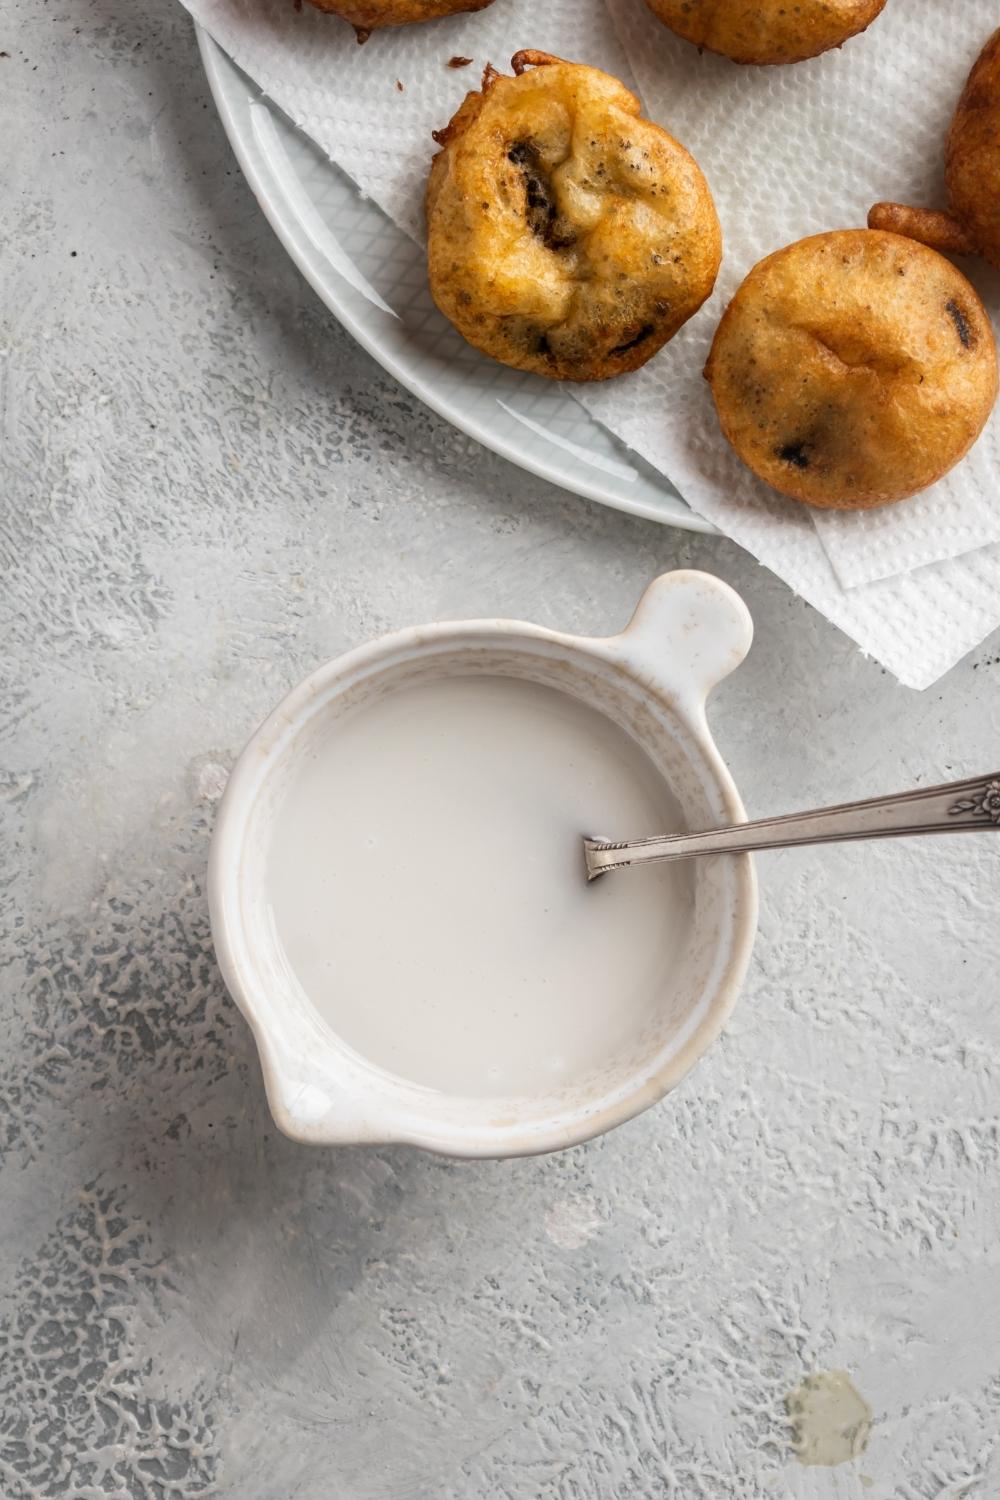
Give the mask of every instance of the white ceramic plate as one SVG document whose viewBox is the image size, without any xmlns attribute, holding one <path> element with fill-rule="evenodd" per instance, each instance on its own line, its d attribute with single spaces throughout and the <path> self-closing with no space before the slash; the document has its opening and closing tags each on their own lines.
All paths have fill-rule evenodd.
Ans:
<svg viewBox="0 0 1000 1500">
<path fill-rule="evenodd" d="M 510 370 L 477 353 L 460 338 L 434 306 L 427 287 L 423 252 L 370 201 L 363 199 L 352 182 L 260 92 L 201 28 L 197 28 L 201 55 L 221 119 L 246 179 L 287 251 L 330 310 L 383 367 L 426 404 L 472 438 L 516 464 L 579 495 L 634 514 L 694 531 L 712 533 L 716 528 L 693 513 L 670 483 L 594 421 L 562 387 Z"/>
</svg>

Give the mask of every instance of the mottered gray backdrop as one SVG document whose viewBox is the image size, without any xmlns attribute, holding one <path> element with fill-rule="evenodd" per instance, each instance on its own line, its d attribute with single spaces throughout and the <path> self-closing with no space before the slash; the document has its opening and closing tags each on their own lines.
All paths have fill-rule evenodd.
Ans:
<svg viewBox="0 0 1000 1500">
<path fill-rule="evenodd" d="M 248 1031 L 224 993 L 211 952 L 203 887 L 208 837 L 229 766 L 252 727 L 293 682 L 319 661 L 384 629 L 437 617 L 498 613 L 596 633 L 620 628 L 647 580 L 673 565 L 713 569 L 747 598 L 758 632 L 748 663 L 715 696 L 711 720 L 753 814 L 987 770 L 1000 762 L 1000 637 L 922 696 L 901 688 L 734 546 L 618 516 L 546 486 L 474 447 L 399 389 L 335 324 L 287 260 L 239 175 L 206 91 L 187 14 L 164 0 L 9 0 L 0 16 L 3 103 L 0 592 L 0 934 L 0 1495 L 5 1500 L 231 1497 L 235 1500 L 637 1500 L 763 1500 L 990 1500 L 1000 1492 L 999 845 L 983 839 L 792 852 L 760 858 L 763 917 L 750 979 L 731 1029 L 673 1097 L 607 1138 L 548 1160 L 457 1165 L 402 1150 L 309 1151 L 275 1134 Z M 875 1418 L 866 1453 L 833 1469 L 798 1463 L 783 1402 L 806 1374 L 846 1369 Z"/>
</svg>

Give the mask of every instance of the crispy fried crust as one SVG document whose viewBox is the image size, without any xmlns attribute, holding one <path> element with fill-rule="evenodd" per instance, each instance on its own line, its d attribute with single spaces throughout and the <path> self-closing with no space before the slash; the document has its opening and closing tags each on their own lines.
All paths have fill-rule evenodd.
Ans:
<svg viewBox="0 0 1000 1500">
<path fill-rule="evenodd" d="M 603 72 L 526 50 L 513 58 L 514 78 L 487 68 L 481 91 L 469 94 L 447 127 L 435 135 L 441 147 L 432 162 L 427 194 L 430 286 L 437 305 L 471 344 L 506 364 L 556 379 L 596 381 L 640 367 L 692 316 L 712 290 L 721 257 L 721 231 L 706 181 L 690 154 L 660 127 L 640 117 L 640 102 L 618 81 Z"/>
<path fill-rule="evenodd" d="M 434 19 L 458 13 L 480 10 L 491 4 L 493 0 L 310 0 L 318 9 L 341 16 L 355 27 L 360 41 L 364 41 L 372 31 L 380 27 L 402 25 Z"/>
<path fill-rule="evenodd" d="M 999 29 L 988 41 L 972 69 L 956 109 L 946 142 L 946 178 L 952 215 L 957 219 L 980 254 L 993 265 L 1000 266 L 1000 33 Z"/>
<path fill-rule="evenodd" d="M 868 226 L 904 234 L 946 254 L 977 254 L 1000 268 L 1000 29 L 992 35 L 973 66 L 951 122 L 946 145 L 946 178 L 950 206 L 949 213 L 887 202 L 875 204 L 868 213 Z"/>
<path fill-rule="evenodd" d="M 879 202 L 870 209 L 867 218 L 868 228 L 905 236 L 946 254 L 974 254 L 974 248 L 962 225 L 951 215 L 940 211 L 914 207 L 890 202 Z"/>
<path fill-rule="evenodd" d="M 722 54 L 742 64 L 787 64 L 810 58 L 840 45 L 866 28 L 882 10 L 886 0 L 755 0 L 646 0 L 655 15 L 680 36 L 700 47 Z"/>
<path fill-rule="evenodd" d="M 873 230 L 844 230 L 813 236 L 774 253 L 751 270 L 721 319 L 705 371 L 725 436 L 752 471 L 780 492 L 815 506 L 857 510 L 905 498 L 934 482 L 964 456 L 983 428 L 997 395 L 997 355 L 990 321 L 974 289 L 949 260 L 912 240 Z"/>
</svg>

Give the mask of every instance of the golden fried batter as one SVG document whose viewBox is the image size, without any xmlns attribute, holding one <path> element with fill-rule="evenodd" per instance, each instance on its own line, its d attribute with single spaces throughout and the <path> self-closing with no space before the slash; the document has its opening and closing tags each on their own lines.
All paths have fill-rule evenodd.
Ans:
<svg viewBox="0 0 1000 1500">
<path fill-rule="evenodd" d="M 997 355 L 990 321 L 976 293 L 962 274 L 937 252 L 893 234 L 861 229 L 819 234 L 786 247 L 759 263 L 743 282 L 719 323 L 706 369 L 723 432 L 742 460 L 761 478 L 784 494 L 816 506 L 859 509 L 902 499 L 933 483 L 964 456 L 983 428 L 997 396 Z"/>
<path fill-rule="evenodd" d="M 469 94 L 446 129 L 435 136 L 442 148 L 433 159 L 427 193 L 430 286 L 437 305 L 471 344 L 508 365 L 552 378 L 582 381 L 602 379 L 640 367 L 692 316 L 712 290 L 721 257 L 721 232 L 705 179 L 691 155 L 660 127 L 640 117 L 640 102 L 617 80 L 600 71 L 529 50 L 513 58 L 514 78 L 486 69 L 481 92 Z"/>
<path fill-rule="evenodd" d="M 989 40 L 972 68 L 951 123 L 946 146 L 946 175 L 951 211 L 981 255 L 993 264 L 1000 266 L 1000 33 L 999 29 Z"/>
<path fill-rule="evenodd" d="M 459 13 L 480 10 L 491 4 L 493 0 L 310 0 L 317 8 L 342 17 L 353 25 L 360 42 L 365 41 L 373 30 L 382 27 L 414 23 Z"/>
<path fill-rule="evenodd" d="M 646 0 L 655 15 L 680 36 L 698 46 L 726 56 L 741 64 L 785 64 L 801 61 L 843 44 L 846 40 L 867 28 L 882 10 L 886 0 L 755 0 Z"/>
<path fill-rule="evenodd" d="M 948 213 L 891 203 L 874 204 L 868 215 L 869 227 L 894 230 L 947 253 L 977 253 L 995 266 L 1000 266 L 1000 29 L 992 35 L 971 70 L 951 124 L 946 143 L 946 179 L 950 208 Z"/>
</svg>

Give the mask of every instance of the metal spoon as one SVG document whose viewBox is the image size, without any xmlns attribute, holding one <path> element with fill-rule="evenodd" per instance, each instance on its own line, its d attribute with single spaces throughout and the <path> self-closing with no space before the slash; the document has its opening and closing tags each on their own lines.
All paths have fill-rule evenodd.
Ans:
<svg viewBox="0 0 1000 1500">
<path fill-rule="evenodd" d="M 601 838 L 583 839 L 588 881 L 609 872 L 641 864 L 705 854 L 732 853 L 840 841 L 969 831 L 1000 831 L 1000 772 L 922 789 L 698 832 L 614 842 Z"/>
</svg>

